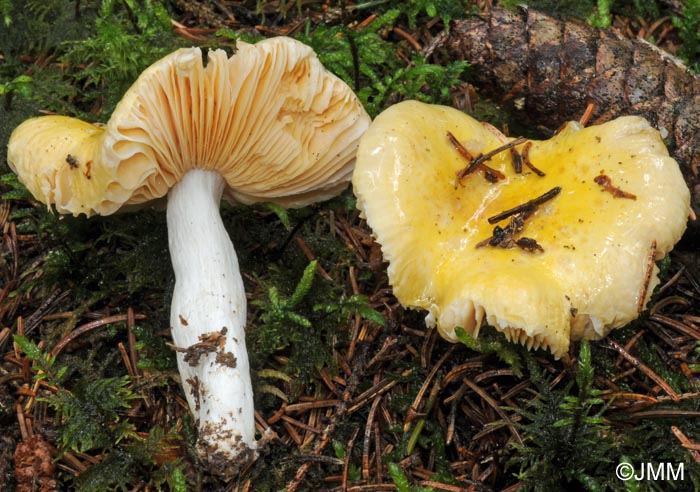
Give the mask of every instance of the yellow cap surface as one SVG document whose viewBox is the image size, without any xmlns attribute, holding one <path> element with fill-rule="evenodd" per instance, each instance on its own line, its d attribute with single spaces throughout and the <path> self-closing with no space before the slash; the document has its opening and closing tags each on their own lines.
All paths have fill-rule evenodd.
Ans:
<svg viewBox="0 0 700 492">
<path fill-rule="evenodd" d="M 346 186 L 350 178 L 358 140 L 369 124 L 369 118 L 351 89 L 323 67 L 311 48 L 289 38 L 277 37 L 251 45 L 239 41 L 237 52 L 229 58 L 222 50 L 210 51 L 205 65 L 200 48 L 180 49 L 160 60 L 146 70 L 126 93 L 103 129 L 74 119 L 51 116 L 35 118 L 25 122 L 13 132 L 8 147 L 8 163 L 38 199 L 54 204 L 59 212 L 109 214 L 124 205 L 144 203 L 163 196 L 190 168 L 215 169 L 223 175 L 228 185 L 226 198 L 239 202 L 273 201 L 286 206 L 300 206 L 335 195 Z"/>
<path fill-rule="evenodd" d="M 383 249 L 394 294 L 406 306 L 429 310 L 427 321 L 435 324 L 446 339 L 456 341 L 455 328 L 459 326 L 475 336 L 484 322 L 505 333 L 508 338 L 530 346 L 547 348 L 557 357 L 568 351 L 570 339 L 600 337 L 636 318 L 658 281 L 652 259 L 660 259 L 681 238 L 689 212 L 689 193 L 676 162 L 670 157 L 657 132 L 641 117 L 625 117 L 602 125 L 585 128 L 569 122 L 558 135 L 547 141 L 530 141 L 529 161 L 546 175 L 541 177 L 524 165 L 521 173 L 516 173 L 510 151 L 501 152 L 484 163 L 506 177 L 492 184 L 479 170 L 456 182 L 456 173 L 469 164 L 446 136 L 450 131 L 473 157 L 494 149 L 511 139 L 455 109 L 409 101 L 393 106 L 377 117 L 361 140 L 352 183 L 359 205 Z M 562 191 L 538 206 L 513 238 L 533 238 L 543 251 L 477 244 L 493 236 L 495 225 L 506 228 L 509 218 L 490 225 L 488 218 L 541 196 L 557 186 Z M 601 175 L 610 179 L 611 184 L 636 198 L 619 198 L 594 180 Z M 521 153 L 525 144 L 514 147 Z"/>
</svg>

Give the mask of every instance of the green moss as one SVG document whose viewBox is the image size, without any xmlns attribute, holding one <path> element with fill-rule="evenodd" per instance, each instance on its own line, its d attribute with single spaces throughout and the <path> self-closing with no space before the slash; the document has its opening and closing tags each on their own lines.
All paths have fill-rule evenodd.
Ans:
<svg viewBox="0 0 700 492">
<path fill-rule="evenodd" d="M 167 345 L 163 336 L 159 334 L 160 330 L 158 325 L 144 324 L 135 325 L 132 329 L 137 341 L 135 347 L 139 355 L 139 359 L 137 363 L 138 368 L 145 371 L 161 371 L 174 370 L 176 367 L 176 361 L 175 352 Z"/>
<path fill-rule="evenodd" d="M 468 2 L 464 0 L 459 1 L 451 0 L 412 0 L 408 2 L 408 10 L 407 15 L 409 27 L 415 28 L 419 20 L 426 21 L 420 17 L 425 14 L 428 18 L 439 17 L 447 27 L 451 19 L 462 17 L 467 9 Z"/>
<path fill-rule="evenodd" d="M 510 9 L 519 8 L 524 5 L 560 18 L 574 17 L 583 20 L 596 27 L 609 28 L 612 22 L 612 14 L 619 14 L 634 18 L 639 18 L 655 20 L 659 18 L 660 14 L 659 2 L 655 1 L 641 0 L 565 0 L 561 1 L 555 0 L 530 0 L 524 1 L 506 0 L 500 3 Z"/>
<path fill-rule="evenodd" d="M 636 354 L 639 359 L 666 382 L 678 393 L 688 392 L 692 390 L 687 379 L 680 371 L 673 371 L 673 367 L 659 352 L 660 349 L 655 345 L 650 344 L 646 339 L 640 338 L 635 345 Z"/>
<path fill-rule="evenodd" d="M 15 341 L 19 347 L 34 364 L 37 379 L 43 379 L 56 388 L 55 392 L 42 394 L 38 399 L 47 403 L 55 415 L 53 428 L 59 456 L 68 451 L 92 454 L 99 457 L 98 463 L 76 477 L 72 476 L 68 478 L 79 492 L 96 492 L 110 490 L 130 490 L 134 485 L 146 482 L 159 489 L 167 485 L 172 490 L 186 490 L 182 464 L 179 459 L 170 458 L 167 452 L 179 446 L 180 436 L 156 425 L 139 434 L 136 425 L 127 413 L 141 397 L 136 391 L 133 380 L 128 376 L 115 371 L 115 358 L 97 354 L 77 356 L 51 356 L 26 337 L 16 336 Z"/>
<path fill-rule="evenodd" d="M 74 9 L 66 8 L 69 4 L 63 0 L 26 0 L 21 2 L 14 1 L 9 12 L 12 24 L 0 28 L 0 50 L 9 61 L 18 63 L 19 56 L 34 55 L 53 51 L 60 48 L 62 42 L 84 38 L 95 15 L 94 1 L 82 1 L 83 6 L 78 18 Z"/>
<path fill-rule="evenodd" d="M 129 304 L 137 311 L 145 311 L 154 316 L 167 319 L 167 308 L 173 280 L 167 245 L 167 234 L 164 214 L 146 211 L 134 214 L 92 218 L 63 216 L 51 212 L 43 207 L 27 207 L 16 209 L 12 214 L 19 234 L 37 234 L 41 239 L 41 274 L 19 285 L 13 296 L 39 289 L 49 295 L 52 291 L 70 289 L 72 310 L 81 305 L 84 309 L 104 306 L 118 299 Z M 14 191 L 23 197 L 23 187 L 13 184 L 14 175 L 7 174 L 6 185 L 16 187 Z"/>
<path fill-rule="evenodd" d="M 551 383 L 533 357 L 527 357 L 527 366 L 536 391 L 531 397 L 523 401 L 523 407 L 515 410 L 523 419 L 517 426 L 523 437 L 522 444 L 513 444 L 517 451 L 508 462 L 509 466 L 515 468 L 518 477 L 523 483 L 523 490 L 541 492 L 556 490 L 582 490 L 593 491 L 604 490 L 614 473 L 610 457 L 616 445 L 608 426 L 601 417 L 601 401 L 598 397 L 599 391 L 593 388 L 593 371 L 588 343 L 583 342 L 579 354 L 579 364 L 575 384 L 578 390 L 574 391 L 574 380 L 560 388 L 552 388 Z"/>
<path fill-rule="evenodd" d="M 11 108 L 6 109 L 4 104 L 0 103 L 0 150 L 5 155 L 7 145 L 11 132 L 21 123 L 28 118 L 36 115 L 38 110 L 41 106 L 33 100 L 22 97 L 14 98 Z M 4 157 L 0 161 L 0 176 L 4 175 L 10 171 Z M 0 183 L 0 192 L 8 190 Z M 0 81 L 4 80 L 0 77 Z"/>
<path fill-rule="evenodd" d="M 389 8 L 361 30 L 350 29 L 345 25 L 317 25 L 312 31 L 310 27 L 298 38 L 315 49 L 324 65 L 354 88 L 368 113 L 373 117 L 390 105 L 404 99 L 418 99 L 428 102 L 447 104 L 450 99 L 450 90 L 466 72 L 467 62 L 454 60 L 440 65 L 427 63 L 421 55 L 414 55 L 408 64 L 400 57 L 395 44 L 386 39 L 387 33 L 404 18 L 405 9 L 401 7 Z M 409 22 L 426 9 L 431 10 L 443 2 L 427 1 L 411 2 L 409 9 Z M 455 10 L 443 9 L 440 14 L 449 17 Z M 451 1 L 451 6 L 457 10 L 459 4 Z"/>
<path fill-rule="evenodd" d="M 374 322 L 383 323 L 383 318 L 369 306 L 366 299 L 361 296 L 348 296 L 329 281 L 317 278 L 318 260 L 307 264 L 293 290 L 275 283 L 271 278 L 282 278 L 285 285 L 289 281 L 283 277 L 290 274 L 278 265 L 270 267 L 270 276 L 264 280 L 259 278 L 260 286 L 266 292 L 266 296 L 251 301 L 258 310 L 254 323 L 255 327 L 248 332 L 247 343 L 253 367 L 258 367 L 274 353 L 283 353 L 289 357 L 289 362 L 281 369 L 286 373 L 294 376 L 304 383 L 311 382 L 315 374 L 324 367 L 336 367 L 332 352 L 333 345 L 347 339 L 347 321 L 352 314 L 358 314 Z"/>
<path fill-rule="evenodd" d="M 678 29 L 679 35 L 683 42 L 679 50 L 680 55 L 693 69 L 696 72 L 700 71 L 700 0 L 688 0 L 683 3 L 682 15 L 673 18 L 673 23 Z"/>
<path fill-rule="evenodd" d="M 93 103 L 99 98 L 105 98 L 100 103 L 104 104 L 104 115 L 109 115 L 123 94 L 144 69 L 177 47 L 179 40 L 172 35 L 169 13 L 161 3 L 150 0 L 140 3 L 129 1 L 106 0 L 101 3 L 94 25 L 96 29 L 89 37 L 67 43 L 61 60 L 71 66 L 80 67 L 71 74 L 75 82 L 82 85 L 84 103 Z"/>
<path fill-rule="evenodd" d="M 89 468 L 73 480 L 77 490 L 81 492 L 123 491 L 132 490 L 135 484 L 142 484 L 146 481 L 153 490 L 169 490 L 173 492 L 184 492 L 188 490 L 184 472 L 184 466 L 180 459 L 164 461 L 164 455 L 174 447 L 170 441 L 178 436 L 166 433 L 159 427 L 155 427 L 148 432 L 147 436 L 134 439 L 127 444 L 116 448 L 106 456 L 103 460 Z"/>
</svg>

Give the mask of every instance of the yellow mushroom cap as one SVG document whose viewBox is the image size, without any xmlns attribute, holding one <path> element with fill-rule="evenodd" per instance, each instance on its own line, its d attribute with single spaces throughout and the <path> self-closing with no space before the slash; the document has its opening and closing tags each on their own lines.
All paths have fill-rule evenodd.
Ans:
<svg viewBox="0 0 700 492">
<path fill-rule="evenodd" d="M 236 53 L 229 59 L 223 50 L 210 51 L 205 64 L 200 48 L 179 49 L 146 69 L 124 96 L 105 126 L 99 128 L 76 119 L 58 116 L 47 116 L 30 119 L 15 129 L 8 145 L 8 163 L 36 198 L 54 204 L 60 213 L 110 214 L 124 205 L 136 205 L 161 197 L 191 169 L 215 169 L 223 175 L 228 185 L 225 195 L 230 200 L 246 204 L 261 201 L 272 201 L 287 206 L 300 206 L 335 195 L 349 183 L 358 140 L 371 121 L 350 87 L 323 67 L 311 48 L 289 38 L 278 37 L 251 44 L 239 42 Z"/>
<path fill-rule="evenodd" d="M 584 128 L 573 121 L 548 141 L 530 141 L 529 161 L 546 175 L 541 177 L 524 165 L 521 173 L 516 173 L 510 151 L 499 152 L 485 164 L 503 174 L 505 179 L 490 183 L 479 170 L 457 182 L 455 175 L 469 164 L 446 136 L 449 131 L 473 157 L 497 148 L 512 139 L 453 108 L 408 101 L 392 106 L 377 117 L 361 139 L 352 183 L 358 204 L 389 262 L 388 273 L 395 295 L 404 306 L 429 310 L 426 322 L 436 325 L 444 338 L 456 342 L 456 326 L 475 336 L 484 322 L 530 348 L 548 348 L 557 358 L 567 351 L 571 339 L 596 339 L 636 318 L 658 282 L 654 261 L 664 256 L 682 236 L 690 209 L 689 192 L 676 162 L 670 157 L 659 135 L 642 117 L 623 117 L 605 124 Z M 543 252 L 479 244 L 493 235 L 495 224 L 506 228 L 509 218 L 491 225 L 486 219 L 536 198 L 558 186 L 562 191 L 536 207 L 516 236 L 534 239 Z M 601 175 L 634 198 L 619 198 L 594 180 Z M 526 144 L 515 146 L 520 153 Z"/>
</svg>

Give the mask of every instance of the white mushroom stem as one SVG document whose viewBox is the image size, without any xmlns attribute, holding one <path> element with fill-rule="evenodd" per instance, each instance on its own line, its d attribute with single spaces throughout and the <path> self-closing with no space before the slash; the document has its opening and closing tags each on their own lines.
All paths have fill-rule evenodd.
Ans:
<svg viewBox="0 0 700 492">
<path fill-rule="evenodd" d="M 218 172 L 196 169 L 188 172 L 170 191 L 168 196 L 167 219 L 170 252 L 176 280 L 171 307 L 172 336 L 178 351 L 177 356 L 179 371 L 191 411 L 199 424 L 198 448 L 212 464 L 228 468 L 251 460 L 255 455 L 253 396 L 245 343 L 246 301 L 244 289 L 234 248 L 220 217 L 219 207 L 224 185 L 224 178 Z"/>
</svg>

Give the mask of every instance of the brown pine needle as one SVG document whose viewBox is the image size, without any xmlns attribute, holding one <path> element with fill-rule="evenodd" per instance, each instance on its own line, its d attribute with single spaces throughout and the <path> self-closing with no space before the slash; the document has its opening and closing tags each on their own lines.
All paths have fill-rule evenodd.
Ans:
<svg viewBox="0 0 700 492">
<path fill-rule="evenodd" d="M 368 413 L 367 422 L 365 427 L 363 447 L 362 464 L 362 475 L 365 480 L 369 480 L 370 476 L 370 459 L 369 454 L 371 433 L 376 411 L 383 397 L 379 396 L 373 402 Z"/>
<path fill-rule="evenodd" d="M 508 427 L 513 436 L 519 444 L 523 444 L 522 439 L 511 420 L 498 403 L 492 398 L 480 387 L 469 379 L 465 377 L 462 380 L 466 385 L 480 396 L 484 401 L 490 405 L 501 418 Z"/>
<path fill-rule="evenodd" d="M 626 192 L 622 190 L 618 187 L 614 186 L 610 177 L 604 174 L 600 174 L 594 178 L 594 182 L 602 187 L 604 191 L 606 191 L 612 194 L 614 198 L 623 198 L 627 199 L 636 200 L 636 195 Z"/>
<path fill-rule="evenodd" d="M 595 103 L 591 101 L 591 102 L 588 103 L 586 108 L 584 112 L 579 121 L 579 122 L 582 126 L 586 126 L 589 122 L 594 112 L 596 107 Z"/>
<path fill-rule="evenodd" d="M 696 443 L 692 443 L 686 435 L 676 426 L 670 426 L 673 433 L 680 442 L 683 447 L 687 449 L 689 453 L 698 464 L 700 464 L 700 453 L 697 451 L 700 451 L 700 444 Z"/>
<path fill-rule="evenodd" d="M 528 141 L 523 147 L 521 157 L 522 162 L 533 172 L 538 176 L 542 177 L 546 175 L 545 173 L 533 165 L 529 157 L 529 152 L 532 146 L 532 142 Z"/>
<path fill-rule="evenodd" d="M 637 308 L 637 312 L 640 313 L 644 310 L 646 303 L 646 299 L 651 278 L 653 274 L 655 264 L 655 260 L 657 245 L 656 240 L 653 240 L 647 256 L 647 262 L 645 275 L 641 291 L 639 295 Z"/>
<path fill-rule="evenodd" d="M 424 487 L 428 487 L 448 492 L 473 492 L 477 490 L 474 485 L 472 485 L 466 488 L 447 484 L 428 480 L 418 482 L 420 483 L 418 484 Z"/>
<path fill-rule="evenodd" d="M 457 139 L 452 133 L 448 131 L 447 136 L 450 142 L 464 159 L 468 161 L 468 165 L 464 168 L 457 172 L 456 179 L 456 183 L 461 183 L 462 179 L 471 174 L 476 170 L 480 170 L 484 173 L 484 177 L 489 181 L 493 183 L 506 178 L 505 175 L 499 171 L 488 166 L 484 163 L 499 153 L 510 149 L 526 141 L 525 137 L 520 137 L 497 148 L 487 153 L 476 156 L 472 156 Z"/>
<path fill-rule="evenodd" d="M 394 27 L 393 32 L 404 38 L 416 51 L 421 51 L 422 47 L 418 41 L 410 34 L 404 30 L 398 27 Z"/>
<path fill-rule="evenodd" d="M 646 410 L 642 411 L 635 411 L 626 416 L 626 420 L 635 420 L 656 418 L 663 419 L 695 419 L 700 418 L 700 412 L 696 411 L 670 410 Z"/>
<path fill-rule="evenodd" d="M 311 426 L 305 423 L 288 416 L 289 415 L 282 415 L 280 419 L 293 426 L 315 434 L 320 434 L 322 431 L 319 429 Z"/>
<path fill-rule="evenodd" d="M 354 432 L 346 448 L 342 479 L 341 490 L 347 491 L 348 478 L 350 466 L 349 466 L 355 441 L 359 433 L 359 427 Z"/>
<path fill-rule="evenodd" d="M 439 369 L 442 365 L 452 354 L 456 346 L 452 345 L 449 349 L 433 367 L 424 382 L 417 394 L 407 413 L 404 428 L 404 432 L 407 432 L 410 427 L 410 423 L 418 416 L 420 410 L 419 406 L 432 380 Z"/>
<path fill-rule="evenodd" d="M 67 344 L 79 336 L 86 332 L 104 325 L 119 322 L 128 321 L 129 316 L 124 314 L 107 317 L 88 323 L 77 328 L 72 331 L 67 335 L 52 349 L 51 354 L 55 356 L 59 354 Z M 145 319 L 147 316 L 140 314 L 135 314 L 133 319 Z"/>
<path fill-rule="evenodd" d="M 675 330 L 696 340 L 700 340 L 700 332 L 696 329 L 686 324 L 661 314 L 654 314 L 649 317 L 649 320 L 662 324 L 671 328 Z"/>
<path fill-rule="evenodd" d="M 651 369 L 629 353 L 621 346 L 613 340 L 608 340 L 607 345 L 615 350 L 619 354 L 658 385 L 667 395 L 669 395 L 674 402 L 680 401 L 680 397 L 670 385 Z"/>
<path fill-rule="evenodd" d="M 140 372 L 138 367 L 138 363 L 139 357 L 136 348 L 136 337 L 133 330 L 135 323 L 136 318 L 132 308 L 130 306 L 127 311 L 127 318 L 128 338 L 129 350 L 130 362 L 134 371 L 135 376 L 139 376 Z"/>
<path fill-rule="evenodd" d="M 135 373 L 124 345 L 121 341 L 117 345 L 117 346 L 125 366 L 130 377 L 135 377 Z"/>
<path fill-rule="evenodd" d="M 630 402 L 638 404 L 651 405 L 656 404 L 660 401 L 652 396 L 643 394 L 636 393 L 620 392 L 608 393 L 610 394 L 601 395 L 602 399 L 610 400 L 614 400 L 615 403 L 619 405 L 619 403 L 624 402 Z"/>
</svg>

